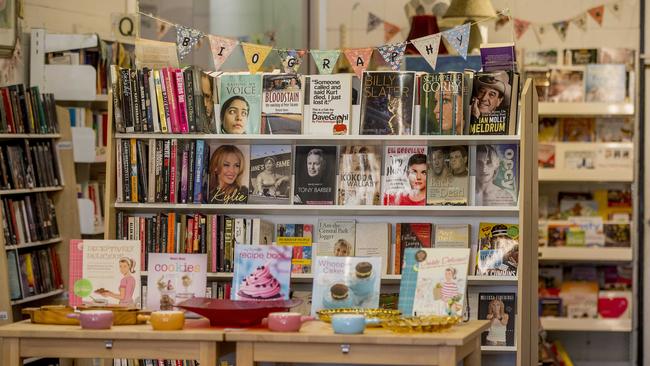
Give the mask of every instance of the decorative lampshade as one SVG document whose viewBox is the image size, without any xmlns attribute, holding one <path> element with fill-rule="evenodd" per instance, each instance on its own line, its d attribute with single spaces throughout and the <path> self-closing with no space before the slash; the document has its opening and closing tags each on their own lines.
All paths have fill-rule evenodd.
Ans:
<svg viewBox="0 0 650 366">
<path fill-rule="evenodd" d="M 448 9 L 444 16 L 445 19 L 454 18 L 468 18 L 476 20 L 483 18 L 495 17 L 496 13 L 492 5 L 490 0 L 452 0 Z"/>
</svg>

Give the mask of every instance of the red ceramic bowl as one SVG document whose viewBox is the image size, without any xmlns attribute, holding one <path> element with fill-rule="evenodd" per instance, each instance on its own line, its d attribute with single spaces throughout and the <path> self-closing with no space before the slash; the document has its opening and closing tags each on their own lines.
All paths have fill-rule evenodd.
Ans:
<svg viewBox="0 0 650 366">
<path fill-rule="evenodd" d="M 260 324 L 263 318 L 267 317 L 269 313 L 276 312 L 286 312 L 291 308 L 300 305 L 303 301 L 300 299 L 257 301 L 238 301 L 222 299 L 218 299 L 194 297 L 175 306 L 199 314 L 209 319 L 211 326 L 250 326 Z"/>
</svg>

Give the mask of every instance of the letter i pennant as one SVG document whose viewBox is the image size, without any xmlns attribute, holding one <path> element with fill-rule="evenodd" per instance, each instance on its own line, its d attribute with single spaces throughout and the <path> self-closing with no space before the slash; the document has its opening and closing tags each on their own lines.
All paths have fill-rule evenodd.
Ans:
<svg viewBox="0 0 650 366">
<path fill-rule="evenodd" d="M 310 52 L 318 69 L 320 74 L 331 74 L 337 61 L 340 56 L 340 50 L 311 50 Z"/>
<path fill-rule="evenodd" d="M 470 34 L 470 23 L 466 23 L 462 25 L 443 32 L 442 31 L 442 35 L 453 48 L 465 59 L 467 57 Z"/>
<path fill-rule="evenodd" d="M 260 68 L 271 51 L 272 50 L 272 46 L 261 45 L 243 42 L 242 46 L 244 54 L 250 73 L 256 73 Z"/>
<path fill-rule="evenodd" d="M 407 43 L 403 42 L 401 43 L 386 45 L 379 47 L 378 50 L 383 58 L 393 71 L 399 70 L 404 54 L 406 44 Z"/>
<path fill-rule="evenodd" d="M 233 51 L 237 45 L 239 41 L 231 39 L 208 34 L 208 37 L 213 58 L 215 70 L 219 70 L 222 65 L 226 61 Z"/>
<path fill-rule="evenodd" d="M 438 56 L 441 37 L 441 33 L 431 35 L 415 39 L 412 40 L 412 43 L 418 51 L 431 66 L 435 71 Z"/>
<path fill-rule="evenodd" d="M 355 49 L 345 49 L 344 53 L 347 59 L 350 64 L 356 75 L 360 78 L 362 77 L 362 73 L 366 70 L 369 65 L 372 56 L 373 48 L 357 48 Z"/>
</svg>

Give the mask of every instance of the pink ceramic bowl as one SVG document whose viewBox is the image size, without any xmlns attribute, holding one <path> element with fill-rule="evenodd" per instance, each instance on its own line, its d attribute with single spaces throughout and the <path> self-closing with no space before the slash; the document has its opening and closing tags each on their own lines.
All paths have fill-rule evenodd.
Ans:
<svg viewBox="0 0 650 366">
<path fill-rule="evenodd" d="M 293 312 L 274 312 L 269 314 L 269 316 L 263 320 L 263 324 L 267 323 L 266 324 L 269 330 L 279 332 L 296 332 L 300 330 L 302 323 L 307 321 L 314 320 L 314 318 L 310 316 L 303 316 L 299 313 Z"/>
<path fill-rule="evenodd" d="M 80 324 L 83 329 L 110 329 L 112 325 L 113 321 L 113 312 L 109 310 L 87 310 L 85 311 L 77 312 L 66 315 L 70 318 L 75 318 L 79 320 Z"/>
</svg>

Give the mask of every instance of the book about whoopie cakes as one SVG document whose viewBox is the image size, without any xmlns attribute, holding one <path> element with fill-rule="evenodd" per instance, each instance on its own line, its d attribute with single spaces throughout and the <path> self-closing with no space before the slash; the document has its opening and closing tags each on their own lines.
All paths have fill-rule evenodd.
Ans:
<svg viewBox="0 0 650 366">
<path fill-rule="evenodd" d="M 264 300 L 289 299 L 292 250 L 291 246 L 261 245 L 240 245 L 235 245 L 235 256 L 231 299 L 238 300 Z"/>
</svg>

